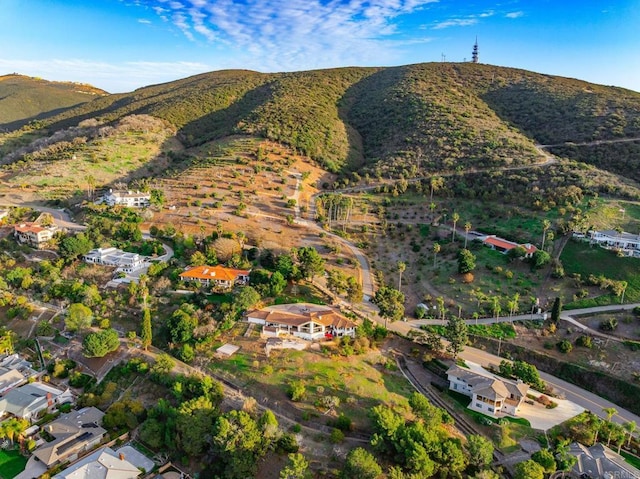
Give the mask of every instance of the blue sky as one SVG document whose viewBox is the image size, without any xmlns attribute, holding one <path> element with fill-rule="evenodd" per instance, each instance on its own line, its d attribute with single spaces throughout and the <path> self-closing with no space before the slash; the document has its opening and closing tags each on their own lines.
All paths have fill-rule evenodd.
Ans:
<svg viewBox="0 0 640 479">
<path fill-rule="evenodd" d="M 242 0 L 0 0 L 0 74 L 17 73 L 49 79 L 85 82 L 115 93 L 208 71 L 237 68 L 266 72 L 302 70 L 346 66 L 388 66 L 422 62 L 470 60 L 473 43 L 478 36 L 481 62 L 518 68 L 640 90 L 640 0 Z"/>
</svg>

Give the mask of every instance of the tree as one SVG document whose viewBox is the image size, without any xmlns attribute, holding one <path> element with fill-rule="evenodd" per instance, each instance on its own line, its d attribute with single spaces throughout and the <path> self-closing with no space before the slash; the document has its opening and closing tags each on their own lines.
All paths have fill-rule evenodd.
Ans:
<svg viewBox="0 0 640 479">
<path fill-rule="evenodd" d="M 29 426 L 29 421 L 26 419 L 12 417 L 0 423 L 0 438 L 7 438 L 12 444 L 16 438 L 22 441 L 22 436 L 24 432 Z"/>
<path fill-rule="evenodd" d="M 455 359 L 464 348 L 468 341 L 467 324 L 460 318 L 455 316 L 450 318 L 447 324 L 445 332 L 445 338 L 450 342 L 446 349 L 453 354 Z"/>
<path fill-rule="evenodd" d="M 624 428 L 628 433 L 628 438 L 627 445 L 628 449 L 630 447 L 630 443 L 633 436 L 633 434 L 637 428 L 637 425 L 635 421 L 629 421 L 624 424 Z"/>
<path fill-rule="evenodd" d="M 177 442 L 181 449 L 189 456 L 199 456 L 204 452 L 208 442 L 207 437 L 213 427 L 216 416 L 216 408 L 212 401 L 206 396 L 199 396 L 182 403 L 178 409 L 178 415 L 176 421 Z"/>
<path fill-rule="evenodd" d="M 336 295 L 339 295 L 345 292 L 347 288 L 347 278 L 345 274 L 341 271 L 336 269 L 327 270 L 327 287 L 330 291 Z"/>
<path fill-rule="evenodd" d="M 292 453 L 288 455 L 288 462 L 284 469 L 280 470 L 279 479 L 308 479 L 312 476 L 308 469 L 309 464 L 303 455 L 299 453 Z"/>
<path fill-rule="evenodd" d="M 269 280 L 270 295 L 275 297 L 279 295 L 283 292 L 287 285 L 287 281 L 283 275 L 280 271 L 275 271 L 271 276 Z"/>
<path fill-rule="evenodd" d="M 250 309 L 256 305 L 260 301 L 261 297 L 259 293 L 251 286 L 245 286 L 234 296 L 233 303 L 234 309 L 237 311 L 244 311 Z"/>
<path fill-rule="evenodd" d="M 395 289 L 385 286 L 383 286 L 377 290 L 372 301 L 379 309 L 380 316 L 385 319 L 385 328 L 388 319 L 393 322 L 403 318 L 405 309 L 404 304 L 405 297 L 403 293 Z"/>
<path fill-rule="evenodd" d="M 92 241 L 83 233 L 79 233 L 73 236 L 66 236 L 60 241 L 59 250 L 62 257 L 67 260 L 72 260 L 89 252 L 94 246 Z"/>
<path fill-rule="evenodd" d="M 494 450 L 493 443 L 482 435 L 469 435 L 467 443 L 467 450 L 469 454 L 469 463 L 477 470 L 482 470 L 493 461 L 493 454 Z"/>
<path fill-rule="evenodd" d="M 540 269 L 551 261 L 551 257 L 549 253 L 545 251 L 541 250 L 536 250 L 533 254 L 532 258 L 533 268 Z"/>
<path fill-rule="evenodd" d="M 203 266 L 207 264 L 208 262 L 206 255 L 203 252 L 199 251 L 195 251 L 191 256 L 189 260 L 189 264 L 194 267 L 199 266 Z"/>
<path fill-rule="evenodd" d="M 347 292 L 346 290 L 348 300 L 353 303 L 357 303 L 362 302 L 363 298 L 363 291 L 362 286 L 358 280 L 353 276 L 348 276 L 347 281 Z"/>
<path fill-rule="evenodd" d="M 436 265 L 437 254 L 441 251 L 441 247 L 439 243 L 434 243 L 432 249 L 433 249 L 434 267 L 435 269 Z"/>
<path fill-rule="evenodd" d="M 225 472 L 219 476 L 229 479 L 255 477 L 258 456 L 265 445 L 262 434 L 255 420 L 244 411 L 233 410 L 218 417 L 214 424 L 211 434 L 211 445 L 213 456 L 218 458 L 216 465 L 220 472 Z"/>
<path fill-rule="evenodd" d="M 540 249 L 544 251 L 546 236 L 547 231 L 550 227 L 552 222 L 548 221 L 550 220 L 544 219 L 542 223 L 543 231 L 542 244 Z"/>
<path fill-rule="evenodd" d="M 105 355 L 118 349 L 120 343 L 118 335 L 116 330 L 110 328 L 105 330 L 88 334 L 83 341 L 83 355 L 87 357 L 104 357 Z"/>
<path fill-rule="evenodd" d="M 556 462 L 554 455 L 551 451 L 545 449 L 541 449 L 532 455 L 532 460 L 541 465 L 544 469 L 545 473 L 550 474 L 556 471 L 557 467 Z"/>
<path fill-rule="evenodd" d="M 141 343 L 144 350 L 147 351 L 149 346 L 152 344 L 152 332 L 151 313 L 149 309 L 145 308 L 143 311 L 143 319 L 141 329 Z"/>
<path fill-rule="evenodd" d="M 476 266 L 476 257 L 470 250 L 466 249 L 461 249 L 458 255 L 458 271 L 460 274 L 464 274 L 472 272 Z"/>
<path fill-rule="evenodd" d="M 608 407 L 610 408 L 602 408 L 602 410 L 607 416 L 607 421 L 610 422 L 611 422 L 612 417 L 617 414 L 618 410 L 612 407 Z"/>
<path fill-rule="evenodd" d="M 465 235 L 464 249 L 467 249 L 467 243 L 469 231 L 471 230 L 472 226 L 472 224 L 471 223 L 467 221 L 464 225 Z"/>
<path fill-rule="evenodd" d="M 399 274 L 399 285 L 398 290 L 401 291 L 402 281 L 402 275 L 404 271 L 405 271 L 407 266 L 405 262 L 399 261 L 397 264 L 397 266 Z"/>
<path fill-rule="evenodd" d="M 156 189 L 152 189 L 150 192 L 150 204 L 155 206 L 162 207 L 165 202 L 165 195 L 163 190 Z"/>
<path fill-rule="evenodd" d="M 452 242 L 454 242 L 455 241 L 456 225 L 460 218 L 459 214 L 456 212 L 454 212 L 452 216 L 453 227 L 452 230 Z"/>
<path fill-rule="evenodd" d="M 377 479 L 382 473 L 382 469 L 372 454 L 363 448 L 357 448 L 350 451 L 347 457 L 341 476 L 344 479 L 351 479 L 355 478 L 362 479 Z"/>
<path fill-rule="evenodd" d="M 497 319 L 502 309 L 499 296 L 495 296 L 491 298 L 491 302 L 492 310 L 494 314 L 496 319 Z"/>
<path fill-rule="evenodd" d="M 437 191 L 443 187 L 444 187 L 444 181 L 443 177 L 435 176 L 430 178 L 430 203 L 433 203 L 433 195 L 435 191 Z"/>
<path fill-rule="evenodd" d="M 176 363 L 167 353 L 162 353 L 157 356 L 154 364 L 151 369 L 151 372 L 155 374 L 167 374 L 175 367 Z"/>
<path fill-rule="evenodd" d="M 544 479 L 545 471 L 541 465 L 531 459 L 526 461 L 516 464 L 515 470 L 515 474 L 514 479 Z"/>
<path fill-rule="evenodd" d="M 66 329 L 72 332 L 85 330 L 91 326 L 93 319 L 93 313 L 88 307 L 80 303 L 74 303 L 69 306 L 65 320 L 65 325 Z"/>
<path fill-rule="evenodd" d="M 297 249 L 297 256 L 301 273 L 303 278 L 313 280 L 314 276 L 323 272 L 324 270 L 324 260 L 314 247 L 308 246 L 310 247 L 302 247 Z"/>
<path fill-rule="evenodd" d="M 562 309 L 562 302 L 560 297 L 556 297 L 554 301 L 554 302 L 551 313 L 551 321 L 557 324 L 559 322 Z"/>
</svg>

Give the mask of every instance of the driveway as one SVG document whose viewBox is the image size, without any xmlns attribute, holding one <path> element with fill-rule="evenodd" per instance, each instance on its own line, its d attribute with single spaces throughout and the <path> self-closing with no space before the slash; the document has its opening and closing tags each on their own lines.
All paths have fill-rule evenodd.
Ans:
<svg viewBox="0 0 640 479">
<path fill-rule="evenodd" d="M 42 462 L 38 460 L 32 455 L 28 460 L 24 471 L 17 475 L 14 479 L 31 479 L 39 477 L 47 471 L 47 467 Z"/>
</svg>

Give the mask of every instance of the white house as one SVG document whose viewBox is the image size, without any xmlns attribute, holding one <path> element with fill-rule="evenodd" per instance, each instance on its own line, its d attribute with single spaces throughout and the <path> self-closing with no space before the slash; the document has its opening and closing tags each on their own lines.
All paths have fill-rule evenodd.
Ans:
<svg viewBox="0 0 640 479">
<path fill-rule="evenodd" d="M 30 222 L 24 222 L 26 223 L 21 223 L 14 226 L 14 236 L 18 242 L 30 245 L 35 248 L 41 249 L 45 247 L 53 238 L 54 233 L 57 231 L 57 227 L 54 225 L 46 227 Z"/>
<path fill-rule="evenodd" d="M 53 479 L 134 479 L 142 474 L 141 470 L 129 461 L 123 453 L 117 453 L 108 447 L 103 447 L 86 456 L 54 476 Z"/>
<path fill-rule="evenodd" d="M 38 373 L 31 368 L 31 363 L 23 359 L 18 354 L 11 354 L 0 359 L 0 395 L 4 394 L 5 392 L 26 382 L 31 377 L 35 377 Z"/>
<path fill-rule="evenodd" d="M 7 415 L 11 415 L 21 419 L 33 420 L 42 411 L 52 411 L 56 405 L 73 401 L 73 396 L 68 389 L 65 391 L 58 389 L 44 383 L 34 382 L 8 391 L 0 400 L 0 417 Z"/>
<path fill-rule="evenodd" d="M 306 303 L 297 303 L 295 304 L 275 305 L 247 313 L 247 322 L 263 325 L 263 335 L 269 337 L 276 337 L 282 335 L 290 335 L 307 340 L 316 340 L 331 337 L 349 336 L 355 337 L 356 324 L 330 307 Z"/>
<path fill-rule="evenodd" d="M 640 257 L 640 234 L 633 234 L 625 232 L 618 232 L 614 230 L 606 230 L 602 231 L 591 231 L 589 232 L 591 244 L 597 244 L 606 249 L 619 250 L 626 254 L 628 256 L 633 256 Z"/>
<path fill-rule="evenodd" d="M 450 383 L 449 389 L 473 398 L 468 407 L 471 409 L 493 417 L 498 417 L 505 414 L 516 416 L 519 408 L 526 397 L 529 388 L 527 384 L 496 377 L 487 372 L 486 374 L 454 365 L 446 372 Z"/>
<path fill-rule="evenodd" d="M 111 247 L 109 248 L 98 248 L 92 250 L 83 256 L 85 262 L 92 264 L 97 264 L 107 266 L 113 266 L 118 267 L 116 271 L 130 273 L 139 269 L 145 266 L 145 262 L 150 258 L 134 253 L 125 252 L 116 248 Z"/>
<path fill-rule="evenodd" d="M 116 191 L 110 190 L 104 197 L 104 202 L 110 206 L 115 206 L 117 205 L 138 208 L 148 207 L 150 204 L 150 193 L 148 193 L 137 191 Z"/>
</svg>

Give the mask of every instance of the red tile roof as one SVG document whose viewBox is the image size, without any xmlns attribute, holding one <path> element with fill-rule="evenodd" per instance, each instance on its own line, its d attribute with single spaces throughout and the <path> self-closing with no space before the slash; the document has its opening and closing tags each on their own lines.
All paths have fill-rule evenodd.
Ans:
<svg viewBox="0 0 640 479">
<path fill-rule="evenodd" d="M 489 236 L 483 241 L 487 244 L 507 250 L 510 250 L 520 245 L 517 244 L 504 239 L 493 236 Z"/>
<path fill-rule="evenodd" d="M 35 223 L 22 223 L 18 225 L 15 225 L 15 231 L 23 233 L 31 232 L 36 234 L 38 233 L 46 230 L 46 228 L 40 226 Z"/>
<path fill-rule="evenodd" d="M 240 276 L 248 276 L 250 272 L 249 270 L 242 270 L 217 266 L 208 266 L 198 266 L 190 269 L 180 274 L 180 278 L 197 279 L 220 281 L 235 281 Z"/>
</svg>

